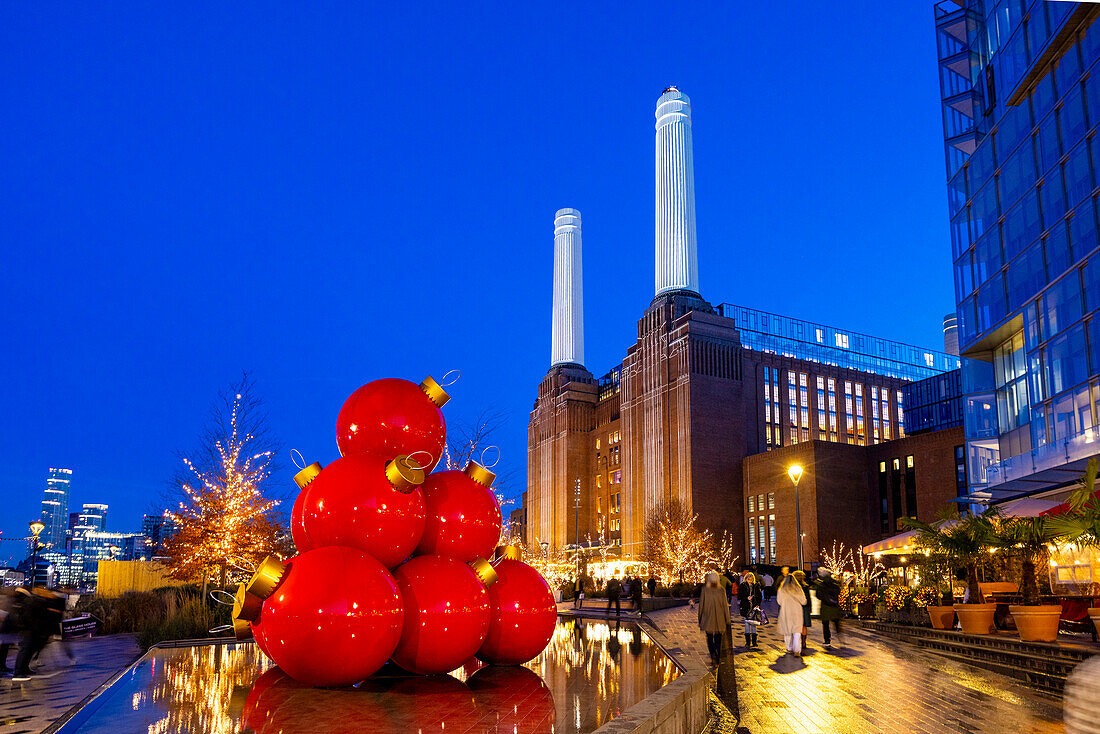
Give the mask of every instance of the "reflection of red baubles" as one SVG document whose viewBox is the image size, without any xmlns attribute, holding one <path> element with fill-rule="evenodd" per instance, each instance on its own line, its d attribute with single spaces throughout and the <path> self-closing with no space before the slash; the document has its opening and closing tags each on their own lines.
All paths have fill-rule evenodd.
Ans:
<svg viewBox="0 0 1100 734">
<path fill-rule="evenodd" d="M 427 675 L 447 672 L 456 669 L 477 652 L 485 638 L 489 625 L 489 593 L 476 573 L 469 567 L 456 560 L 432 555 L 414 557 L 395 570 L 394 575 L 405 603 L 404 631 L 393 657 L 394 662 L 410 672 Z"/>
<path fill-rule="evenodd" d="M 395 734 L 403 729 L 390 717 L 388 704 L 377 696 L 363 695 L 357 690 L 318 690 L 295 681 L 278 668 L 272 668 L 258 679 L 249 693 L 242 712 L 240 730 L 260 734 L 285 734 L 289 732 L 318 731 L 352 731 L 367 730 L 381 734 Z"/>
<path fill-rule="evenodd" d="M 337 444 L 342 456 L 369 454 L 388 460 L 400 455 L 408 455 L 423 451 L 432 457 L 417 455 L 412 458 L 430 471 L 441 458 L 446 436 L 444 419 L 440 409 L 449 397 L 429 376 L 420 386 L 402 379 L 388 378 L 375 380 L 359 388 L 346 401 L 340 411 L 337 421 Z"/>
<path fill-rule="evenodd" d="M 326 466 L 302 493 L 302 530 L 307 548 L 341 546 L 359 549 L 371 555 L 388 568 L 393 568 L 411 555 L 421 538 L 425 522 L 425 511 L 423 497 L 418 485 L 423 479 L 423 472 L 404 466 L 404 476 L 397 470 L 403 466 L 400 461 L 388 462 L 374 456 L 356 455 L 340 458 Z"/>
<path fill-rule="evenodd" d="M 264 598 L 261 614 L 262 633 L 269 655 L 283 671 L 302 684 L 327 687 L 351 685 L 363 680 L 378 670 L 393 652 L 400 638 L 404 616 L 401 596 L 393 576 L 374 558 L 356 549 L 343 547 L 321 547 L 292 558 L 268 586 L 272 590 L 258 589 L 255 577 L 249 589 Z M 266 561 L 258 575 L 266 572 Z"/>
<path fill-rule="evenodd" d="M 502 519 L 498 501 L 490 488 L 495 475 L 475 462 L 470 462 L 464 471 L 441 471 L 429 475 L 422 486 L 426 509 L 426 521 L 422 538 L 416 550 L 418 554 L 436 554 L 467 562 L 479 557 L 489 558 L 500 536 Z"/>
<path fill-rule="evenodd" d="M 479 723 L 479 731 L 497 734 L 513 734 L 518 730 L 535 734 L 550 734 L 554 731 L 556 722 L 556 710 L 552 693 L 539 675 L 527 668 L 518 666 L 499 667 L 489 666 L 476 671 L 466 682 L 480 708 L 490 714 Z"/>
<path fill-rule="evenodd" d="M 493 564 L 499 580 L 488 589 L 491 606 L 491 624 L 484 643 L 476 654 L 478 658 L 489 663 L 501 665 L 517 665 L 536 657 L 547 645 L 555 629 L 557 612 L 552 592 L 543 577 L 533 568 L 517 560 L 503 558 Z"/>
</svg>

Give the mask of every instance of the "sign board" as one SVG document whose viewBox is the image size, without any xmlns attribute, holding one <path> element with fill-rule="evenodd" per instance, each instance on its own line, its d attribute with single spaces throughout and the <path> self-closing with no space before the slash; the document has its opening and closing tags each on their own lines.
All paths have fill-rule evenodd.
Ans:
<svg viewBox="0 0 1100 734">
<path fill-rule="evenodd" d="M 62 635 L 62 639 L 72 639 L 77 637 L 94 635 L 98 633 L 102 626 L 102 621 L 93 615 L 86 615 L 69 619 L 64 619 L 61 621 Z"/>
</svg>

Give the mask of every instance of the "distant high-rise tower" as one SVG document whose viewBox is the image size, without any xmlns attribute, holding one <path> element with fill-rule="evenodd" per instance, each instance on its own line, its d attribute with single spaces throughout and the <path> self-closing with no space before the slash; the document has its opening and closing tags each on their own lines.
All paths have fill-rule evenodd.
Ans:
<svg viewBox="0 0 1100 734">
<path fill-rule="evenodd" d="M 63 468 L 50 468 L 41 508 L 41 521 L 45 526 L 39 537 L 40 542 L 57 552 L 64 552 L 69 520 L 69 494 L 72 470 Z"/>
<path fill-rule="evenodd" d="M 943 322 L 944 344 L 945 352 L 952 355 L 958 356 L 959 352 L 958 327 L 956 312 L 952 312 L 944 316 Z"/>
<path fill-rule="evenodd" d="M 684 291 L 699 294 L 696 231 L 696 224 L 690 99 L 675 87 L 669 87 L 659 98 L 656 109 L 656 171 L 655 244 L 656 250 L 655 295 L 673 291 Z"/>
<path fill-rule="evenodd" d="M 553 318 L 552 323 L 552 365 L 584 365 L 581 216 L 578 210 L 564 207 L 556 212 L 554 224 Z"/>
</svg>

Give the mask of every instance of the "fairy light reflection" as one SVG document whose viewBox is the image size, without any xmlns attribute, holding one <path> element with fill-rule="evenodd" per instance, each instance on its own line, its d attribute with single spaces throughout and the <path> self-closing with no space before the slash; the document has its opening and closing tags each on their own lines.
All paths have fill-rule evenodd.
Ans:
<svg viewBox="0 0 1100 734">
<path fill-rule="evenodd" d="M 494 731 L 574 734 L 594 730 L 681 675 L 676 665 L 631 622 L 619 627 L 599 620 L 560 620 L 546 650 L 522 669 L 487 666 L 474 659 L 451 673 L 451 679 L 402 678 L 385 680 L 353 690 L 315 690 L 298 686 L 270 687 L 282 674 L 273 670 L 265 683 L 255 684 L 273 665 L 251 642 L 157 650 L 119 682 L 117 691 L 108 690 L 97 710 L 95 724 L 122 731 L 144 730 L 150 734 L 227 734 L 244 731 L 245 719 L 266 711 L 275 718 L 256 731 L 319 731 L 339 728 L 348 716 L 372 720 L 377 732 L 461 732 L 495 719 Z"/>
</svg>

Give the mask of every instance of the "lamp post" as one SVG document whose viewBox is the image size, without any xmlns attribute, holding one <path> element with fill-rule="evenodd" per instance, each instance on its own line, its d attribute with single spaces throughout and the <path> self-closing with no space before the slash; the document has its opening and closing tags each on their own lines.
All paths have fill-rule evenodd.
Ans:
<svg viewBox="0 0 1100 734">
<path fill-rule="evenodd" d="M 800 521 L 800 508 L 798 487 L 803 471 L 803 467 L 797 463 L 788 468 L 787 474 L 794 484 L 795 492 L 795 508 L 798 558 L 798 566 L 799 570 L 803 569 L 804 562 L 803 549 L 803 539 Z"/>
<path fill-rule="evenodd" d="M 30 588 L 33 589 L 35 584 L 37 555 L 40 533 L 45 529 L 45 524 L 39 521 L 34 521 L 29 524 L 29 528 L 33 535 L 33 542 L 31 571 L 31 579 Z"/>
</svg>

